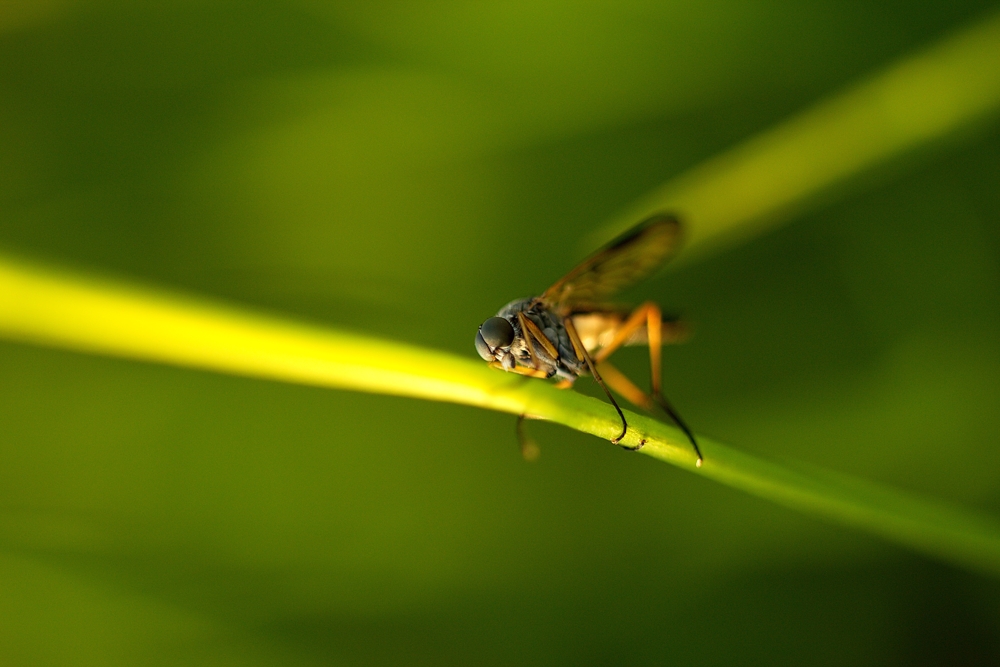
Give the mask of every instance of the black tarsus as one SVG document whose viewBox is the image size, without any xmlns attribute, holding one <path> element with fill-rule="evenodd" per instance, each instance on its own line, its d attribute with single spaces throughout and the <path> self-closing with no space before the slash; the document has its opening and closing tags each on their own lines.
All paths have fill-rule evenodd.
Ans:
<svg viewBox="0 0 1000 667">
<path fill-rule="evenodd" d="M 611 440 L 612 444 L 618 445 L 627 433 L 628 425 L 622 410 L 603 381 L 591 359 L 589 353 L 584 351 L 585 360 L 593 377 L 601 387 L 616 410 L 622 422 L 623 428 L 622 433 L 616 438 Z M 623 446 L 626 449 L 634 450 L 639 448 Z"/>
<path fill-rule="evenodd" d="M 698 457 L 697 465 L 700 466 L 704 460 L 693 433 L 680 417 L 661 392 L 654 392 L 650 394 L 657 403 L 672 420 L 685 434 L 691 443 Z"/>
<path fill-rule="evenodd" d="M 627 433 L 628 425 L 623 412 L 597 371 L 596 366 L 584 346 L 573 324 L 572 319 L 568 317 L 563 320 L 563 324 L 573 343 L 579 352 L 578 356 L 582 356 L 585 361 L 592 376 L 601 387 L 616 410 L 622 422 L 623 428 L 621 433 L 618 437 L 611 440 L 612 444 L 618 445 Z M 628 450 L 633 448 L 625 447 Z"/>
</svg>

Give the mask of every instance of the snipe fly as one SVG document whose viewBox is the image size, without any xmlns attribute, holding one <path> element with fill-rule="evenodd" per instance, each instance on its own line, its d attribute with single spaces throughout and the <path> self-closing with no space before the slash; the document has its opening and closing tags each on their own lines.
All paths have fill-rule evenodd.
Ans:
<svg viewBox="0 0 1000 667">
<path fill-rule="evenodd" d="M 623 432 L 611 442 L 617 445 L 627 433 L 628 425 L 623 412 L 609 390 L 608 386 L 634 404 L 648 410 L 657 404 L 688 437 L 701 465 L 703 459 L 694 435 L 663 395 L 661 389 L 661 345 L 683 338 L 683 328 L 678 323 L 664 319 L 658 304 L 647 302 L 632 310 L 614 306 L 607 300 L 614 293 L 654 272 L 673 254 L 680 241 L 681 225 L 674 216 L 660 214 L 645 220 L 582 262 L 539 296 L 513 300 L 479 327 L 475 343 L 478 353 L 491 367 L 531 377 L 557 379 L 559 388 L 568 388 L 582 375 L 591 375 L 603 389 L 621 418 Z M 651 392 L 645 393 L 607 361 L 622 346 L 648 344 L 651 364 Z M 535 452 L 523 432 L 521 415 L 517 422 L 523 454 L 530 459 Z"/>
</svg>

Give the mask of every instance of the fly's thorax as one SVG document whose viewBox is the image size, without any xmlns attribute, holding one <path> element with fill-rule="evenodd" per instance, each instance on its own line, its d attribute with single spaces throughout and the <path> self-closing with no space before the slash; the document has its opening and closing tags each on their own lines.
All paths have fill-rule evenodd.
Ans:
<svg viewBox="0 0 1000 667">
<path fill-rule="evenodd" d="M 496 316 L 501 317 L 515 324 L 517 318 L 517 314 L 529 310 L 537 299 L 535 298 L 522 298 L 514 300 L 507 304 L 497 312 Z"/>
<path fill-rule="evenodd" d="M 544 371 L 549 378 L 555 376 L 563 379 L 576 379 L 584 370 L 583 364 L 577 358 L 568 333 L 559 316 L 545 305 L 544 301 L 536 297 L 512 301 L 498 312 L 496 316 L 506 319 L 514 328 L 514 338 L 509 350 L 520 366 Z M 557 352 L 554 356 L 537 341 L 532 341 L 532 351 L 528 350 L 527 332 L 523 331 L 519 315 L 532 322 Z"/>
<path fill-rule="evenodd" d="M 531 352 L 528 347 L 528 335 L 521 323 L 521 317 L 531 320 L 536 326 L 540 323 L 533 307 L 535 299 L 522 299 L 512 302 L 499 311 L 498 316 L 507 319 L 513 326 L 515 335 L 509 350 L 519 366 L 543 371 L 548 378 L 558 373 L 558 359 L 548 354 L 543 347 L 533 341 Z"/>
</svg>

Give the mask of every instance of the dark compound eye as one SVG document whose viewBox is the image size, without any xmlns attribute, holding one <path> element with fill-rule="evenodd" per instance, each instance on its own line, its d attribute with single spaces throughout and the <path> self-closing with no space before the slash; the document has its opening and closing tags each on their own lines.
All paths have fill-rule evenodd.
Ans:
<svg viewBox="0 0 1000 667">
<path fill-rule="evenodd" d="M 476 334 L 475 345 L 478 353 L 485 361 L 494 361 L 494 355 L 483 338 L 481 330 Z"/>
<path fill-rule="evenodd" d="M 495 360 L 495 349 L 508 347 L 513 341 L 514 335 L 513 327 L 505 318 L 494 317 L 485 321 L 480 327 L 475 339 L 476 350 L 483 359 L 489 361 Z"/>
<path fill-rule="evenodd" d="M 493 349 L 511 346 L 514 338 L 514 331 L 509 321 L 500 317 L 492 317 L 484 322 L 480 328 L 480 332 L 485 342 Z"/>
</svg>

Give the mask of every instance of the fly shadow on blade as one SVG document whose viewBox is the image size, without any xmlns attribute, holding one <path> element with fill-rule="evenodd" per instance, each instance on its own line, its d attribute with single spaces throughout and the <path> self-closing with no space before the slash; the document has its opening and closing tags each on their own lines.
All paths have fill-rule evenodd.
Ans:
<svg viewBox="0 0 1000 667">
<path fill-rule="evenodd" d="M 557 388 L 570 388 L 581 375 L 592 375 L 607 395 L 622 421 L 622 433 L 610 442 L 617 444 L 626 436 L 628 425 L 625 416 L 609 390 L 608 385 L 632 403 L 647 410 L 657 404 L 688 437 L 701 465 L 703 459 L 694 435 L 663 395 L 661 389 L 661 345 L 683 340 L 683 327 L 678 322 L 664 321 L 659 305 L 649 301 L 632 310 L 610 304 L 607 299 L 620 290 L 651 274 L 673 255 L 679 244 L 682 226 L 673 215 L 658 214 L 642 222 L 586 259 L 539 296 L 513 300 L 479 327 L 475 343 L 478 353 L 491 367 L 530 377 L 558 379 Z M 645 393 L 606 360 L 621 346 L 648 344 L 651 364 L 651 392 Z M 523 456 L 530 460 L 537 457 L 539 449 L 524 435 L 523 414 L 518 417 L 517 430 Z M 645 443 L 643 439 L 637 447 L 625 449 L 638 450 Z"/>
</svg>

